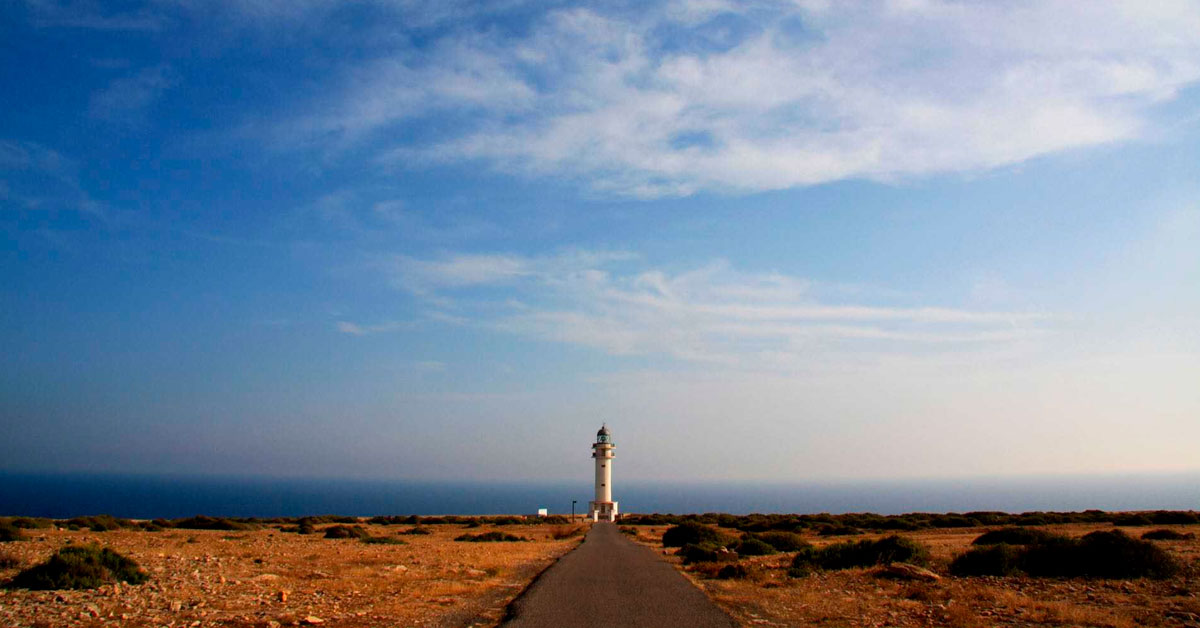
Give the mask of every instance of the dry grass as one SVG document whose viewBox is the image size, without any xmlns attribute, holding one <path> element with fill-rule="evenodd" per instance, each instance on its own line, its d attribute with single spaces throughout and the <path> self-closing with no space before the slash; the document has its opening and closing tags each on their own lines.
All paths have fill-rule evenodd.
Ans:
<svg viewBox="0 0 1200 628">
<path fill-rule="evenodd" d="M 310 615 L 321 618 L 331 627 L 492 625 L 500 619 L 504 606 L 524 588 L 535 575 L 578 543 L 578 538 L 555 540 L 546 526 L 504 526 L 503 530 L 533 540 L 521 543 L 457 543 L 452 540 L 464 531 L 461 525 L 429 526 L 430 535 L 404 535 L 405 545 L 372 544 L 322 538 L 323 534 L 298 535 L 271 529 L 239 532 L 180 530 L 157 532 L 114 531 L 101 533 L 33 530 L 30 541 L 5 547 L 14 560 L 25 565 L 39 562 L 68 543 L 98 542 L 136 560 L 150 573 L 151 582 L 140 586 L 103 587 L 94 591 L 42 592 L 19 590 L 0 591 L 0 625 L 155 626 L 197 626 L 259 627 L 295 625 Z M 392 537 L 408 526 L 364 525 L 372 536 Z M 7 581 L 16 573 L 16 568 L 0 568 L 0 579 Z M 486 532 L 493 528 L 484 526 L 471 532 Z"/>
<path fill-rule="evenodd" d="M 932 568 L 944 576 L 940 581 L 926 583 L 889 581 L 873 577 L 869 569 L 818 571 L 805 578 L 789 578 L 786 573 L 792 554 L 742 559 L 750 574 L 745 579 L 717 580 L 711 564 L 684 568 L 675 557 L 666 556 L 721 606 L 746 626 L 945 626 L 953 628 L 987 628 L 995 626 L 1015 626 L 1133 628 L 1139 626 L 1200 627 L 1200 540 L 1162 542 L 1161 546 L 1187 566 L 1184 574 L 1165 581 L 1131 580 L 1036 579 L 1021 577 L 954 578 L 946 575 L 946 567 L 956 554 L 964 552 L 984 528 L 911 532 L 902 534 L 930 547 Z M 1075 524 L 1046 527 L 1052 531 L 1074 537 L 1112 526 Z M 635 538 L 662 553 L 662 547 L 655 542 L 664 528 L 640 528 Z M 805 538 L 819 547 L 839 540 L 810 536 Z M 1131 535 L 1138 536 L 1142 529 L 1126 529 Z"/>
</svg>

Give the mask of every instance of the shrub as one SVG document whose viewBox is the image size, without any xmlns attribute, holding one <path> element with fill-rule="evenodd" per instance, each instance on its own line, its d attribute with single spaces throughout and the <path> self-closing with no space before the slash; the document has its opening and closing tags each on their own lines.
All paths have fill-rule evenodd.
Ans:
<svg viewBox="0 0 1200 628">
<path fill-rule="evenodd" d="M 1151 543 L 1133 538 L 1118 530 L 1092 532 L 1079 539 L 1079 563 L 1082 568 L 1077 575 L 1116 579 L 1141 577 L 1166 578 L 1178 571 L 1178 565 L 1165 551 Z"/>
<path fill-rule="evenodd" d="M 817 532 L 818 536 L 839 536 L 860 535 L 864 532 L 857 528 L 840 524 L 826 524 L 818 527 Z"/>
<path fill-rule="evenodd" d="M 928 563 L 929 552 L 925 547 L 918 543 L 902 537 L 894 535 L 873 541 L 867 540 L 853 542 L 844 542 L 818 549 L 812 548 L 800 551 L 793 560 L 793 566 L 812 565 L 827 569 L 842 569 L 856 567 L 863 567 L 894 562 L 903 562 L 921 565 Z"/>
<path fill-rule="evenodd" d="M 4 523 L 6 524 L 0 524 L 0 542 L 13 542 L 25 540 L 26 536 L 21 530 L 11 525 Z"/>
<path fill-rule="evenodd" d="M 416 526 L 400 533 L 407 535 L 429 535 L 433 532 L 427 528 Z"/>
<path fill-rule="evenodd" d="M 737 547 L 737 553 L 742 556 L 759 556 L 775 554 L 777 551 L 773 546 L 757 538 L 751 537 L 740 542 Z"/>
<path fill-rule="evenodd" d="M 736 561 L 738 558 L 738 554 L 727 550 L 723 547 L 712 544 L 687 544 L 677 551 L 676 555 L 681 557 L 685 565 L 708 562 L 723 562 Z"/>
<path fill-rule="evenodd" d="M 1146 540 L 1186 540 L 1195 538 L 1194 533 L 1181 533 L 1167 529 L 1157 529 L 1146 532 L 1142 534 L 1141 539 Z"/>
<path fill-rule="evenodd" d="M 718 531 L 706 525 L 694 522 L 684 522 L 667 530 L 662 537 L 663 547 L 682 547 L 689 544 L 697 545 L 707 543 L 721 545 L 725 544 L 726 538 Z"/>
<path fill-rule="evenodd" d="M 522 537 L 497 531 L 492 531 L 473 535 L 469 534 L 465 534 L 455 538 L 455 541 L 464 542 L 517 542 L 529 540 Z"/>
<path fill-rule="evenodd" d="M 719 579 L 737 579 L 746 578 L 748 574 L 747 568 L 739 563 L 724 565 L 717 573 L 716 576 Z"/>
<path fill-rule="evenodd" d="M 135 562 L 109 549 L 93 545 L 64 547 L 44 562 L 21 572 L 8 583 L 8 588 L 22 588 L 39 590 L 62 589 L 84 589 L 95 588 L 103 584 L 121 581 L 133 584 L 141 584 L 149 578 Z"/>
<path fill-rule="evenodd" d="M 949 568 L 952 575 L 959 576 L 980 576 L 985 575 L 1006 576 L 1011 575 L 1020 570 L 1021 549 L 1004 543 L 997 544 L 986 544 L 982 547 L 973 548 L 953 560 Z"/>
<path fill-rule="evenodd" d="M 1117 526 L 1140 526 L 1151 525 L 1154 523 L 1148 516 L 1138 513 L 1124 513 L 1113 517 L 1113 524 Z"/>
<path fill-rule="evenodd" d="M 213 530 L 228 531 L 249 529 L 250 526 L 227 519 L 210 517 L 202 515 L 198 515 L 193 517 L 174 520 L 171 527 L 182 529 L 203 530 Z"/>
<path fill-rule="evenodd" d="M 1021 547 L 1002 545 L 992 546 L 999 549 L 973 549 L 956 559 L 951 566 L 951 571 L 957 575 L 1008 575 L 1018 570 L 1035 577 L 1082 577 L 1119 579 L 1143 577 L 1166 578 L 1177 572 L 1180 566 L 1164 550 L 1147 541 L 1135 539 L 1118 530 L 1092 532 L 1079 539 L 1052 536 L 1042 542 Z"/>
<path fill-rule="evenodd" d="M 1150 514 L 1149 518 L 1154 525 L 1188 525 L 1200 523 L 1200 516 L 1193 512 L 1175 511 L 1157 511 Z"/>
<path fill-rule="evenodd" d="M 10 526 L 20 529 L 42 529 L 49 528 L 53 526 L 52 520 L 44 518 L 16 517 L 7 522 Z"/>
<path fill-rule="evenodd" d="M 1030 545 L 1062 539 L 1064 537 L 1036 528 L 1012 527 L 989 531 L 978 537 L 971 543 L 975 545 L 996 545 L 1000 544 L 1017 545 Z"/>
<path fill-rule="evenodd" d="M 584 532 L 585 526 L 577 524 L 575 525 L 564 525 L 554 526 L 549 529 L 550 536 L 554 539 L 559 540 L 569 538 L 580 535 Z M 622 527 L 620 531 L 625 532 L 627 529 L 632 531 L 632 528 Z"/>
<path fill-rule="evenodd" d="M 770 545 L 775 549 L 782 552 L 792 552 L 801 550 L 811 545 L 799 535 L 793 532 L 775 531 L 768 531 L 754 536 L 758 539 Z"/>
<path fill-rule="evenodd" d="M 324 530 L 324 538 L 331 539 L 345 539 L 354 538 L 363 539 L 370 536 L 368 532 L 362 527 L 357 525 L 346 526 L 348 525 L 334 525 Z"/>
<path fill-rule="evenodd" d="M 363 543 L 370 544 L 404 545 L 408 543 L 402 539 L 391 537 L 364 536 L 359 538 Z"/>
<path fill-rule="evenodd" d="M 102 514 L 92 516 L 76 517 L 67 521 L 68 527 L 75 526 L 78 528 L 87 528 L 94 532 L 102 532 L 106 531 L 117 530 L 123 527 L 133 527 L 134 525 L 131 520 L 118 519 L 110 515 Z"/>
</svg>

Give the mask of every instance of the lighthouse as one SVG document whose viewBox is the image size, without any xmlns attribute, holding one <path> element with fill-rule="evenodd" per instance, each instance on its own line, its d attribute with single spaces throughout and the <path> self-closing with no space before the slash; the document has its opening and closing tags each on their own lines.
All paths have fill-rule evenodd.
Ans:
<svg viewBox="0 0 1200 628">
<path fill-rule="evenodd" d="M 597 434 L 596 441 L 592 446 L 593 451 L 592 456 L 595 463 L 595 500 L 589 503 L 590 518 L 594 521 L 605 521 L 612 522 L 616 521 L 618 514 L 618 503 L 612 500 L 612 464 L 615 446 L 612 442 L 610 433 L 604 424 Z"/>
</svg>

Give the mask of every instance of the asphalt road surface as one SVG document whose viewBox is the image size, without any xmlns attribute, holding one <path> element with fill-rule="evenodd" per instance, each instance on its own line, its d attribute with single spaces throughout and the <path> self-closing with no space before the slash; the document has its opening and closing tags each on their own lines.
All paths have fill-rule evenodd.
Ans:
<svg viewBox="0 0 1200 628">
<path fill-rule="evenodd" d="M 622 628 L 671 628 L 675 627 L 730 628 L 738 625 L 668 563 L 658 558 L 650 549 L 625 539 L 614 524 L 599 523 L 594 525 L 583 543 L 545 571 L 529 589 L 512 603 L 509 614 L 510 618 L 501 625 L 508 628 L 587 628 L 591 627 Z"/>
</svg>

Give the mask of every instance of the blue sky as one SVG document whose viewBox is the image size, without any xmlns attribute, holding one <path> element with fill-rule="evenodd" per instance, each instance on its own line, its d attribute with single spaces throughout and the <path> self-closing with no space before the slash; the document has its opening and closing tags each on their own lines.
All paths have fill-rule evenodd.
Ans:
<svg viewBox="0 0 1200 628">
<path fill-rule="evenodd" d="M 0 470 L 506 480 L 587 478 L 588 443 L 602 420 L 613 428 L 623 477 L 644 480 L 807 480 L 1197 471 L 1200 412 L 1200 7 L 1193 2 L 870 2 L 674 0 L 650 3 L 161 1 L 116 3 L 28 0 L 0 7 Z"/>
</svg>

